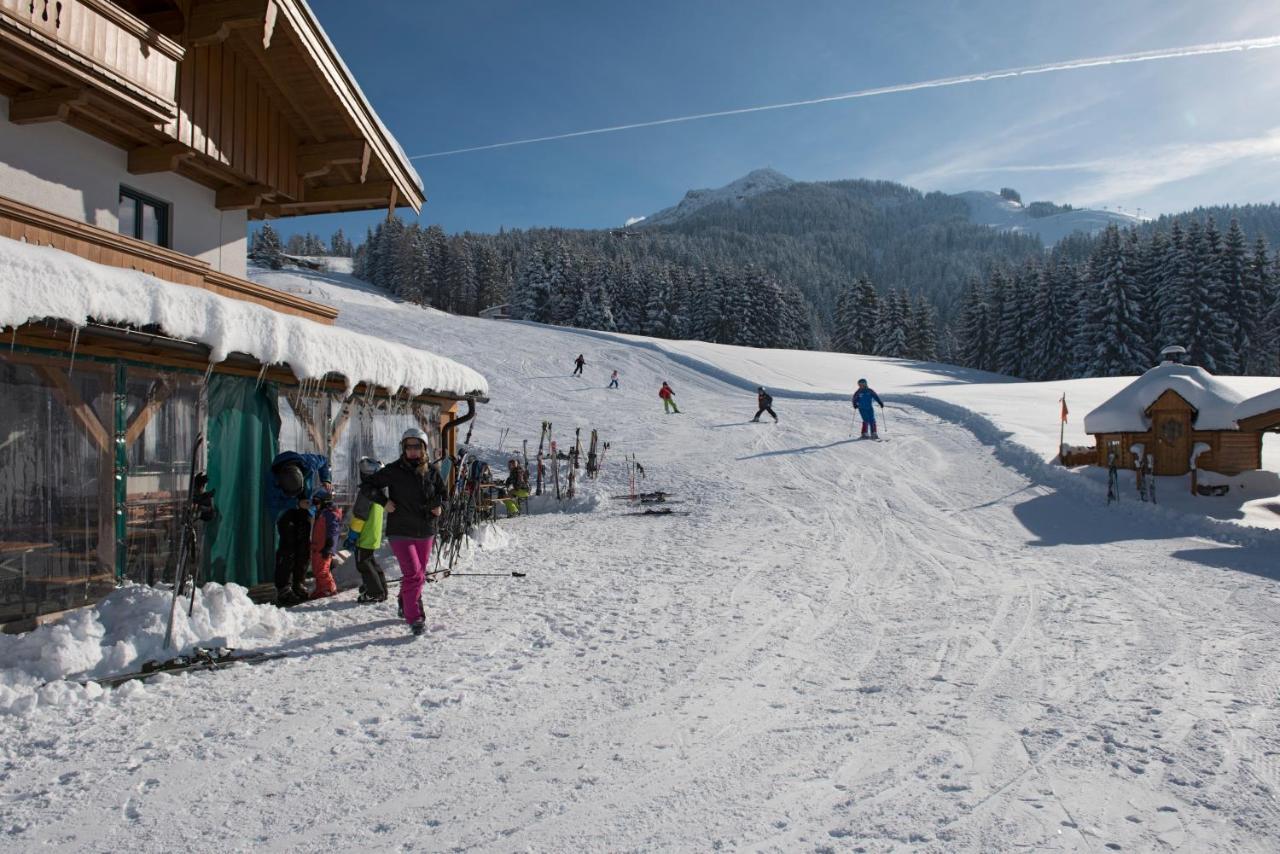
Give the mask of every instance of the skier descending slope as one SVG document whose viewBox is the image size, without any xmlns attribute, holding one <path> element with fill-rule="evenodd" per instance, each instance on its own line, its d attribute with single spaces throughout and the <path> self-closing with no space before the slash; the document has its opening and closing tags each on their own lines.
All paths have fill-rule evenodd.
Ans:
<svg viewBox="0 0 1280 854">
<path fill-rule="evenodd" d="M 752 420 L 754 422 L 759 422 L 761 415 L 766 412 L 773 417 L 774 422 L 777 423 L 778 418 L 771 407 L 773 399 L 763 387 L 758 387 L 757 393 L 758 405 L 758 409 Z"/>
<path fill-rule="evenodd" d="M 666 381 L 664 381 L 658 394 L 663 401 L 665 414 L 669 414 L 673 412 L 676 414 L 681 414 L 674 400 L 673 391 Z"/>
<path fill-rule="evenodd" d="M 869 438 L 874 439 L 878 438 L 874 404 L 878 404 L 883 410 L 884 404 L 875 391 L 870 388 L 866 379 L 858 379 L 857 388 L 852 397 L 852 405 L 858 410 L 862 423 L 860 438 L 868 439 L 868 428 L 870 432 Z"/>
<path fill-rule="evenodd" d="M 581 375 L 585 364 L 585 359 L 583 354 L 581 354 L 574 360 L 575 368 L 573 375 L 576 376 Z"/>
<path fill-rule="evenodd" d="M 438 470 L 428 461 L 428 437 L 421 429 L 411 428 L 402 435 L 400 457 L 394 462 L 368 476 L 364 483 L 376 490 L 385 488 L 387 495 L 375 494 L 371 499 L 386 506 L 386 533 L 403 575 L 399 596 L 403 614 L 414 635 L 421 635 L 425 630 L 425 616 L 420 596 L 447 490 Z"/>
</svg>

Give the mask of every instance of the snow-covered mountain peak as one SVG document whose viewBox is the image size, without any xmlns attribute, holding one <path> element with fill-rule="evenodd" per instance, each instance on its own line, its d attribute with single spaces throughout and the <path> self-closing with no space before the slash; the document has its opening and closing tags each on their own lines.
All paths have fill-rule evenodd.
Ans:
<svg viewBox="0 0 1280 854">
<path fill-rule="evenodd" d="M 969 208 L 971 221 L 1003 231 L 1011 231 L 1039 236 L 1044 246 L 1049 247 L 1075 232 L 1095 234 L 1113 223 L 1122 228 L 1142 222 L 1137 216 L 1113 211 L 1090 209 L 1073 209 L 1041 202 L 1033 202 L 1027 205 L 989 191 L 967 191 L 955 195 L 965 201 Z"/>
<path fill-rule="evenodd" d="M 677 205 L 661 210 L 644 220 L 645 225 L 658 225 L 674 223 L 707 206 L 723 202 L 736 204 L 754 196 L 785 188 L 797 182 L 772 168 L 762 168 L 754 170 L 730 183 L 721 187 L 690 190 Z"/>
</svg>

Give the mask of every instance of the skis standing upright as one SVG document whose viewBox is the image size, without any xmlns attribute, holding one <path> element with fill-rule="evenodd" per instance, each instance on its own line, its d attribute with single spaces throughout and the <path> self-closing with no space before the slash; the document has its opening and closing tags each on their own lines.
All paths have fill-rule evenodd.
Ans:
<svg viewBox="0 0 1280 854">
<path fill-rule="evenodd" d="M 552 465 L 552 478 L 555 494 L 557 501 L 561 500 L 562 496 L 561 494 L 559 474 L 559 464 L 557 445 L 554 439 L 550 439 L 550 453 Z"/>
<path fill-rule="evenodd" d="M 542 426 L 537 453 L 536 490 L 535 494 L 539 496 L 543 494 L 544 468 L 544 444 L 551 432 L 551 422 L 543 421 Z"/>
<path fill-rule="evenodd" d="M 179 541 L 174 573 L 174 593 L 163 648 L 169 648 L 172 642 L 177 606 L 189 578 L 192 585 L 189 616 L 193 613 L 195 593 L 199 580 L 199 565 L 197 521 L 210 521 L 214 512 L 212 504 L 213 492 L 205 490 L 207 476 L 199 468 L 200 452 L 204 442 L 204 433 L 199 433 L 196 438 L 193 447 L 186 499 L 182 508 L 178 533 Z M 195 562 L 195 570 L 191 569 L 191 562 Z"/>
<path fill-rule="evenodd" d="M 592 429 L 589 448 L 587 456 L 586 471 L 589 478 L 596 479 L 598 472 L 598 459 L 597 455 L 598 435 L 598 430 Z"/>
</svg>

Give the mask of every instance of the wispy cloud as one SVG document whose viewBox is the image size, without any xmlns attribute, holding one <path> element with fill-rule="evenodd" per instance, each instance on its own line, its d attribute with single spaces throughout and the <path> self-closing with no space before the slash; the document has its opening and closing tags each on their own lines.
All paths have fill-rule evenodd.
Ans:
<svg viewBox="0 0 1280 854">
<path fill-rule="evenodd" d="M 1080 177 L 1074 181 L 1068 180 L 1064 196 L 1083 204 L 1096 204 L 1132 200 L 1161 187 L 1245 162 L 1280 159 L 1280 126 L 1255 136 L 1207 142 L 1171 144 L 1104 157 L 1053 163 L 1005 163 L 995 162 L 954 164 L 931 170 L 919 176 L 936 181 L 970 175 L 992 175 L 1038 173 L 1079 173 Z"/>
</svg>

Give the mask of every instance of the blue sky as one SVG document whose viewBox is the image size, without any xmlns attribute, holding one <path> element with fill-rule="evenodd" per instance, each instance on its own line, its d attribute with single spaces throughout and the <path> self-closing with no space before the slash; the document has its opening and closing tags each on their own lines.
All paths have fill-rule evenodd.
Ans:
<svg viewBox="0 0 1280 854">
<path fill-rule="evenodd" d="M 422 0 L 418 2 L 311 0 L 311 5 L 380 115 L 410 155 L 696 113 L 808 98 L 879 86 L 1083 57 L 1280 35 L 1280 5 L 1269 0 L 1230 3 L 1111 0 L 901 2 L 714 0 L 612 2 L 581 0 Z M 675 203 L 689 188 L 718 186 L 766 165 L 799 180 L 889 179 L 927 190 L 1018 188 L 1024 197 L 1156 214 L 1207 204 L 1280 200 L 1280 48 L 1071 71 L 418 160 L 429 197 L 421 218 L 451 232 L 533 226 L 608 227 Z M 310 230 L 326 235 L 337 225 L 360 236 L 378 213 L 281 220 L 282 233 Z"/>
</svg>

